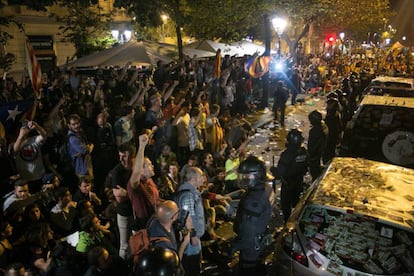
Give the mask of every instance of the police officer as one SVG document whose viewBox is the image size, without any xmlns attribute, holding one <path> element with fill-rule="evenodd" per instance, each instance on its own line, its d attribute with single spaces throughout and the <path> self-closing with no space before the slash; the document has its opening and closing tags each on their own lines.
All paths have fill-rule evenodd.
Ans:
<svg viewBox="0 0 414 276">
<path fill-rule="evenodd" d="M 261 259 L 263 252 L 271 237 L 267 232 L 267 226 L 271 217 L 271 206 L 269 200 L 268 194 L 265 189 L 266 177 L 266 168 L 264 162 L 253 156 L 250 156 L 240 163 L 238 170 L 240 184 L 247 188 L 247 192 L 242 198 L 238 206 L 236 217 L 234 222 L 233 229 L 237 236 L 232 245 L 233 251 L 240 250 L 239 263 L 240 275 L 251 275 L 252 272 L 259 272 L 258 275 L 265 275 L 264 271 L 264 267 L 261 263 Z"/>
<path fill-rule="evenodd" d="M 326 146 L 326 142 L 327 138 L 328 130 L 325 124 L 322 120 L 322 114 L 316 110 L 309 113 L 308 118 L 311 125 L 311 128 L 309 132 L 308 141 L 308 149 L 310 161 L 309 164 L 309 170 L 313 181 L 318 178 L 322 171 L 321 162 L 322 156 Z"/>
<path fill-rule="evenodd" d="M 272 167 L 271 170 L 276 179 L 281 180 L 282 184 L 281 191 L 281 206 L 285 222 L 286 222 L 291 213 L 291 209 L 296 206 L 303 188 L 303 178 L 308 169 L 309 159 L 308 151 L 302 145 L 304 138 L 300 129 L 291 129 L 288 134 L 287 137 L 286 149 L 281 154 L 277 167 Z"/>
<path fill-rule="evenodd" d="M 284 82 L 281 80 L 279 80 L 276 85 L 276 88 L 274 92 L 274 101 L 273 105 L 274 119 L 276 121 L 278 121 L 278 114 L 280 111 L 280 125 L 284 127 L 285 115 L 286 103 L 288 99 L 289 95 L 288 89 L 284 86 Z"/>
<path fill-rule="evenodd" d="M 134 275 L 141 276 L 160 275 L 173 276 L 178 275 L 179 267 L 179 260 L 178 256 L 175 251 L 167 248 L 159 247 L 153 247 L 143 253 L 139 258 L 138 262 L 136 266 Z"/>
</svg>

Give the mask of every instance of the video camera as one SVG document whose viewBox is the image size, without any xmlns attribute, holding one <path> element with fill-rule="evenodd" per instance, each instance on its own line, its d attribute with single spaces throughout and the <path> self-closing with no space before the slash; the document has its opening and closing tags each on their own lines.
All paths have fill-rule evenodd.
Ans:
<svg viewBox="0 0 414 276">
<path fill-rule="evenodd" d="M 182 239 L 188 232 L 188 230 L 186 227 L 186 223 L 189 213 L 189 211 L 183 209 L 179 211 L 178 217 L 173 223 L 174 230 L 175 230 L 178 237 L 178 240 Z"/>
</svg>

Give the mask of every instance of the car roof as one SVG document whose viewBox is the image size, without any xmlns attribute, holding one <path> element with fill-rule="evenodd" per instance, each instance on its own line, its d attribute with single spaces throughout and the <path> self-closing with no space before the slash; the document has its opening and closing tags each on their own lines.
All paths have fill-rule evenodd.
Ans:
<svg viewBox="0 0 414 276">
<path fill-rule="evenodd" d="M 414 98 L 402 97 L 383 96 L 373 95 L 365 95 L 360 104 L 361 105 L 376 105 L 397 106 L 410 108 L 414 108 Z"/>
<path fill-rule="evenodd" d="M 385 76 L 379 76 L 371 81 L 372 84 L 377 85 L 382 85 L 379 83 L 383 83 L 386 86 L 391 86 L 401 84 L 407 84 L 407 86 L 414 87 L 414 79 L 412 78 L 397 77 Z"/>
<path fill-rule="evenodd" d="M 357 213 L 366 216 L 383 220 L 412 229 L 414 229 L 414 169 L 410 169 L 394 165 L 360 158 L 342 157 L 336 157 L 332 161 L 320 182 L 314 181 L 315 189 L 308 199 L 309 203 L 346 211 L 348 213 Z"/>
</svg>

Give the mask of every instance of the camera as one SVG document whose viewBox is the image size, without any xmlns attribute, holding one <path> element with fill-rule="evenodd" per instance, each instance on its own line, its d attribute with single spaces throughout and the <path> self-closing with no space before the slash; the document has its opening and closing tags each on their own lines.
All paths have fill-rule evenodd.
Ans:
<svg viewBox="0 0 414 276">
<path fill-rule="evenodd" d="M 183 237 L 187 235 L 189 231 L 186 227 L 186 223 L 189 212 L 188 210 L 180 210 L 178 216 L 178 217 L 173 223 L 174 230 L 176 231 L 177 239 L 177 240 L 181 240 Z"/>
<path fill-rule="evenodd" d="M 28 128 L 28 120 L 24 120 L 22 123 L 22 127 L 24 128 Z"/>
</svg>

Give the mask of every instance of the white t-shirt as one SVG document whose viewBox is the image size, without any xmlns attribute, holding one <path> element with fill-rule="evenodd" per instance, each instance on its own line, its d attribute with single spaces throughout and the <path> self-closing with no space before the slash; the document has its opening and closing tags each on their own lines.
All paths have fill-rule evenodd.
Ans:
<svg viewBox="0 0 414 276">
<path fill-rule="evenodd" d="M 15 157 L 16 161 L 16 167 L 18 172 L 22 178 L 28 181 L 32 181 L 37 180 L 42 178 L 45 173 L 45 168 L 43 162 L 41 148 L 41 144 L 36 142 L 36 135 L 27 139 L 24 143 L 19 152 L 17 152 Z"/>
</svg>

